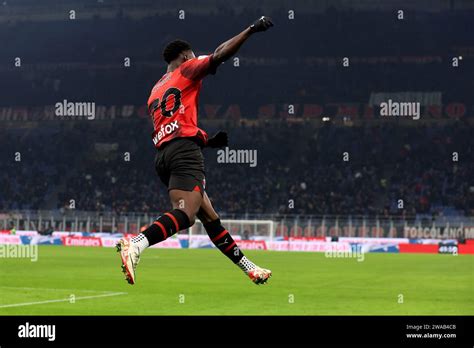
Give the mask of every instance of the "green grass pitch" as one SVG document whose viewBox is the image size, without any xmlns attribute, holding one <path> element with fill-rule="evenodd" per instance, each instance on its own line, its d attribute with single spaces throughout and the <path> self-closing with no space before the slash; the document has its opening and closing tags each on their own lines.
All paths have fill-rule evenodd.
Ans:
<svg viewBox="0 0 474 348">
<path fill-rule="evenodd" d="M 256 263 L 273 270 L 273 276 L 266 286 L 255 286 L 244 274 L 216 249 L 148 249 L 142 256 L 137 275 L 137 285 L 127 285 L 120 270 L 120 260 L 114 248 L 40 246 L 37 263 L 27 259 L 0 258 L 0 315 L 474 315 L 474 255 L 404 254 L 366 254 L 364 261 L 359 262 L 354 258 L 327 258 L 323 253 L 246 251 L 246 255 Z"/>
</svg>

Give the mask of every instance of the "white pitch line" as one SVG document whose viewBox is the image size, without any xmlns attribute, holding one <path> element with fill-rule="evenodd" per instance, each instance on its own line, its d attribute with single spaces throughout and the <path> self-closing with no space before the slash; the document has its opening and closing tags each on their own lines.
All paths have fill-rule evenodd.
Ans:
<svg viewBox="0 0 474 348">
<path fill-rule="evenodd" d="M 60 291 L 70 291 L 81 292 L 102 293 L 113 293 L 113 291 L 90 290 L 86 289 L 75 289 L 55 288 L 46 288 L 26 287 L 18 287 L 4 286 L 0 286 L 0 290 L 2 288 L 8 289 L 27 290 L 33 290 Z"/>
<path fill-rule="evenodd" d="M 66 299 L 59 299 L 42 301 L 34 302 L 19 303 L 15 304 L 4 305 L 0 305 L 0 308 L 5 308 L 16 307 L 34 305 L 51 303 L 62 302 L 68 302 L 71 300 L 68 298 Z M 92 296 L 76 297 L 75 300 L 80 300 L 96 298 L 116 296 L 128 294 L 129 293 L 123 292 L 116 292 L 118 293 L 113 293 L 97 295 Z"/>
</svg>

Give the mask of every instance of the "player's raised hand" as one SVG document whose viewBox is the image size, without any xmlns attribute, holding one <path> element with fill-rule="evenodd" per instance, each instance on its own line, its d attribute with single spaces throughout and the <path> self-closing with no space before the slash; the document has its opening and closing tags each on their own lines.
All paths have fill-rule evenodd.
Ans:
<svg viewBox="0 0 474 348">
<path fill-rule="evenodd" d="M 228 146 L 228 136 L 226 132 L 220 131 L 212 137 L 208 139 L 207 146 L 213 148 L 217 148 L 224 147 Z"/>
<path fill-rule="evenodd" d="M 265 31 L 274 25 L 270 17 L 264 16 L 263 16 L 258 19 L 250 26 L 250 30 L 252 33 Z"/>
</svg>

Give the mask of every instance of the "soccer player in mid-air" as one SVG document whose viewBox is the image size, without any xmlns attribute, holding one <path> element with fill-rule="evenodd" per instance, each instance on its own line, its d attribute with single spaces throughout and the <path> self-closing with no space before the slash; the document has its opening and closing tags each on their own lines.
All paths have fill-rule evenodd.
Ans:
<svg viewBox="0 0 474 348">
<path fill-rule="evenodd" d="M 153 119 L 154 131 L 151 137 L 157 150 L 155 161 L 156 170 L 162 182 L 167 186 L 173 210 L 165 213 L 142 233 L 130 239 L 122 238 L 117 245 L 117 249 L 120 253 L 122 268 L 128 282 L 133 285 L 136 280 L 136 269 L 141 253 L 148 247 L 164 240 L 181 230 L 187 229 L 193 225 L 196 217 L 200 219 L 208 235 L 217 248 L 245 272 L 255 284 L 265 284 L 272 274 L 270 270 L 261 268 L 246 258 L 229 233 L 222 225 L 218 215 L 213 208 L 205 189 L 204 161 L 201 149 L 205 147 L 217 148 L 227 146 L 228 141 L 226 132 L 219 132 L 213 137 L 209 138 L 205 131 L 197 127 L 198 98 L 203 78 L 210 74 L 215 74 L 217 68 L 236 53 L 244 42 L 255 33 L 265 31 L 274 25 L 269 17 L 262 16 L 243 31 L 222 44 L 210 55 L 196 57 L 190 45 L 186 41 L 177 40 L 168 44 L 163 51 L 164 60 L 168 63 L 167 71 L 155 85 L 148 100 L 148 110 Z"/>
</svg>

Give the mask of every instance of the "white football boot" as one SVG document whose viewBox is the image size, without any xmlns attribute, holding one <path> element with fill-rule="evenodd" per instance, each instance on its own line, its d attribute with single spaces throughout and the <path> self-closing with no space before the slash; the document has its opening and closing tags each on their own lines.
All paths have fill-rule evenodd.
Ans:
<svg viewBox="0 0 474 348">
<path fill-rule="evenodd" d="M 247 272 L 247 274 L 252 281 L 256 284 L 258 285 L 262 284 L 266 284 L 268 280 L 272 275 L 272 274 L 271 270 L 261 268 L 257 266 L 255 268 Z"/>
<path fill-rule="evenodd" d="M 116 245 L 117 251 L 121 257 L 122 265 L 122 271 L 125 275 L 127 282 L 132 285 L 135 284 L 136 278 L 136 268 L 139 262 L 140 258 L 140 251 L 138 247 L 128 239 L 122 238 Z"/>
</svg>

